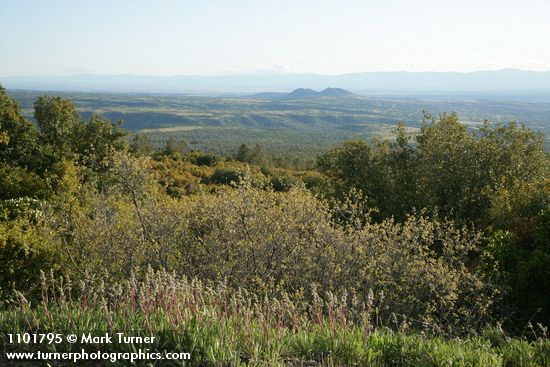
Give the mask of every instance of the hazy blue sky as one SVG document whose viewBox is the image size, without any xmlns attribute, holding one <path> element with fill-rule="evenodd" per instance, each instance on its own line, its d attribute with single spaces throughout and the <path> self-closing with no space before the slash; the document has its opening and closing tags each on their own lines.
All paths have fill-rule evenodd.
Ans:
<svg viewBox="0 0 550 367">
<path fill-rule="evenodd" d="M 148 74 L 153 75 L 294 72 L 313 72 L 323 74 L 335 74 L 365 71 L 466 71 L 507 68 L 550 70 L 550 0 L 458 0 L 454 1 L 374 0 L 305 1 L 295 0 L 197 0 L 87 0 L 0 0 L 0 76 L 31 75 L 64 75 L 85 72 L 116 74 Z"/>
</svg>

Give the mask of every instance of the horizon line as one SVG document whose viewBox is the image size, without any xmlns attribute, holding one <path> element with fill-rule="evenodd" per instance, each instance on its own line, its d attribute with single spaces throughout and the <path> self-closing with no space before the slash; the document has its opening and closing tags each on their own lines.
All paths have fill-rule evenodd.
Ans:
<svg viewBox="0 0 550 367">
<path fill-rule="evenodd" d="M 0 78 L 28 78 L 51 77 L 68 78 L 78 76 L 122 76 L 145 77 L 156 77 L 160 78 L 181 77 L 217 77 L 260 76 L 289 76 L 308 75 L 330 77 L 361 74 L 384 74 L 397 73 L 420 74 L 471 74 L 487 72 L 496 72 L 511 71 L 520 72 L 543 73 L 549 73 L 550 69 L 546 70 L 540 70 L 513 68 L 501 68 L 497 69 L 482 69 L 470 71 L 458 71 L 454 70 L 442 71 L 416 71 L 402 70 L 368 71 L 348 72 L 333 74 L 329 74 L 310 72 L 269 72 L 257 71 L 213 74 L 172 74 L 168 75 L 148 74 L 109 73 L 91 72 L 87 72 L 68 74 L 44 74 L 22 75 L 2 75 Z"/>
</svg>

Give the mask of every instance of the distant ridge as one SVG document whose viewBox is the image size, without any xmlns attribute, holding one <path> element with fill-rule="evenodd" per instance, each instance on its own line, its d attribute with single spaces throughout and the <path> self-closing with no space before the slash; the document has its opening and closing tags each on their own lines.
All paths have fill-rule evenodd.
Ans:
<svg viewBox="0 0 550 367">
<path fill-rule="evenodd" d="M 305 86 L 318 90 L 330 85 L 336 85 L 357 94 L 373 93 L 452 92 L 507 92 L 528 91 L 550 93 L 550 71 L 542 72 L 503 69 L 505 70 L 483 71 L 466 73 L 454 72 L 372 72 L 331 75 L 305 74 L 241 75 L 189 75 L 167 76 L 85 74 L 66 76 L 40 76 L 0 77 L 0 84 L 9 89 L 19 89 L 81 91 L 158 92 L 191 93 L 214 92 L 247 95 L 260 92 L 269 91 L 280 93 Z M 338 91 L 331 91 L 336 88 L 328 88 L 331 94 Z M 262 98 L 273 98 L 277 95 L 265 96 Z"/>
<path fill-rule="evenodd" d="M 354 94 L 344 89 L 338 88 L 327 88 L 325 89 L 319 93 L 319 95 L 324 96 L 338 97 L 353 96 Z"/>
<path fill-rule="evenodd" d="M 262 93 L 257 93 L 252 95 L 251 97 L 257 99 L 276 99 L 281 98 L 287 95 L 286 93 L 274 92 L 260 92 Z"/>
<path fill-rule="evenodd" d="M 271 92 L 267 92 L 259 93 L 252 95 L 253 98 L 268 99 L 299 99 L 321 97 L 348 97 L 356 95 L 344 89 L 338 88 L 327 88 L 319 92 L 309 88 L 298 88 L 287 94 L 283 93 Z"/>
<path fill-rule="evenodd" d="M 305 98 L 316 97 L 320 95 L 320 92 L 318 92 L 312 89 L 306 88 L 300 88 L 296 89 L 282 98 L 287 99 L 300 99 Z"/>
</svg>

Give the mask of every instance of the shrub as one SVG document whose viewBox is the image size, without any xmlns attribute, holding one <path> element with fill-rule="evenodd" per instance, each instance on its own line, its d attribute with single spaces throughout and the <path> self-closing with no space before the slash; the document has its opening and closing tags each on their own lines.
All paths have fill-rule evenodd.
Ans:
<svg viewBox="0 0 550 367">
<path fill-rule="evenodd" d="M 217 168 L 211 176 L 209 177 L 207 182 L 213 184 L 228 185 L 232 184 L 237 184 L 241 181 L 242 177 L 242 173 L 238 169 L 230 168 Z"/>
<path fill-rule="evenodd" d="M 274 191 L 283 192 L 283 191 L 287 191 L 294 186 L 299 182 L 297 178 L 287 175 L 273 175 L 270 179 L 270 183 Z"/>
<path fill-rule="evenodd" d="M 0 270 L 0 303 L 12 298 L 15 290 L 35 295 L 39 288 L 39 276 L 40 270 L 59 270 L 60 266 L 54 248 L 48 238 L 31 224 L 24 219 L 20 219 L 16 221 L 4 222 L 0 222 Z"/>
<path fill-rule="evenodd" d="M 6 164 L 0 163 L 0 199 L 16 199 L 25 196 L 35 198 L 41 198 L 46 197 L 48 192 L 46 182 L 35 173 L 19 166 L 13 166 Z"/>
<path fill-rule="evenodd" d="M 388 320 L 392 314 L 407 315 L 419 327 L 440 328 L 453 332 L 480 329 L 488 319 L 490 306 L 494 296 L 492 285 L 470 269 L 468 258 L 478 245 L 480 235 L 466 228 L 457 228 L 452 222 L 426 219 L 420 216 L 409 217 L 402 225 L 391 220 L 376 223 L 348 218 L 347 225 L 333 222 L 333 211 L 328 204 L 302 188 L 293 188 L 283 193 L 253 187 L 246 179 L 237 189 L 224 189 L 212 194 L 202 194 L 175 200 L 153 188 L 143 188 L 146 192 L 129 194 L 112 187 L 112 193 L 89 193 L 82 210 L 49 216 L 61 242 L 66 241 L 76 263 L 93 272 L 106 270 L 114 276 L 123 277 L 136 267 L 174 270 L 179 274 L 193 276 L 212 281 L 226 280 L 232 288 L 242 287 L 258 294 L 288 292 L 298 296 L 315 284 L 321 293 L 348 290 L 358 302 L 367 302 L 370 291 L 379 296 L 380 317 Z M 71 223 L 65 227 L 59 223 Z"/>
<path fill-rule="evenodd" d="M 320 173 L 313 171 L 308 172 L 303 176 L 301 178 L 307 188 L 313 192 L 320 195 L 327 196 L 331 194 L 333 190 L 332 183 L 328 177 Z"/>
<path fill-rule="evenodd" d="M 212 153 L 193 152 L 190 156 L 190 161 L 194 164 L 200 166 L 207 166 L 211 167 L 215 166 L 218 162 L 218 157 Z"/>
</svg>

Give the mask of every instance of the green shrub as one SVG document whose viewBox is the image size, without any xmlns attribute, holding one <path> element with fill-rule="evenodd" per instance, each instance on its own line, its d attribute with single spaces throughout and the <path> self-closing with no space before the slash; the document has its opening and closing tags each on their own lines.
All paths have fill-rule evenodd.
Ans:
<svg viewBox="0 0 550 367">
<path fill-rule="evenodd" d="M 285 291 L 298 295 L 315 283 L 321 293 L 350 290 L 358 302 L 368 302 L 369 291 L 374 291 L 381 318 L 388 321 L 393 314 L 404 315 L 414 320 L 415 327 L 433 330 L 440 328 L 458 333 L 480 329 L 488 319 L 490 307 L 495 296 L 494 286 L 468 267 L 470 256 L 476 250 L 480 239 L 477 232 L 455 226 L 452 222 L 432 220 L 419 216 L 410 217 L 403 224 L 388 220 L 378 224 L 349 217 L 345 225 L 333 222 L 333 210 L 349 210 L 349 208 L 333 208 L 304 188 L 293 188 L 283 193 L 254 187 L 246 180 L 236 189 L 225 189 L 212 193 L 173 199 L 152 187 L 135 185 L 129 182 L 117 189 L 116 184 L 110 187 L 111 193 L 88 191 L 83 201 L 87 204 L 78 210 L 73 206 L 48 216 L 59 243 L 66 243 L 74 261 L 81 269 L 95 272 L 107 270 L 113 277 L 125 277 L 133 268 L 150 266 L 213 281 L 226 280 L 232 288 L 242 287 L 259 294 Z M 134 181 L 129 174 L 122 174 L 124 180 Z"/>
<path fill-rule="evenodd" d="M 192 163 L 199 166 L 207 166 L 212 167 L 216 165 L 218 163 L 219 159 L 217 156 L 212 153 L 194 152 L 190 155 L 189 159 Z"/>
<path fill-rule="evenodd" d="M 241 181 L 242 177 L 242 173 L 238 169 L 230 168 L 217 168 L 212 175 L 208 178 L 207 182 L 211 184 L 217 184 L 224 185 L 237 184 Z"/>
<path fill-rule="evenodd" d="M 45 197 L 48 194 L 46 182 L 35 173 L 24 168 L 0 163 L 0 200 L 15 199 L 22 197 L 41 198 Z"/>
<path fill-rule="evenodd" d="M 333 193 L 332 181 L 326 176 L 322 174 L 317 172 L 311 171 L 304 175 L 301 179 L 304 183 L 306 187 L 313 192 L 321 195 L 326 197 Z"/>
<path fill-rule="evenodd" d="M 270 179 L 270 183 L 274 191 L 279 192 L 287 191 L 291 188 L 297 184 L 298 184 L 299 180 L 294 177 L 287 175 L 273 175 Z"/>
<path fill-rule="evenodd" d="M 0 222 L 0 302 L 11 299 L 14 295 L 14 290 L 21 291 L 36 297 L 36 291 L 39 291 L 39 275 L 41 270 L 60 270 L 58 258 L 55 249 L 47 237 L 39 230 L 22 218 L 18 221 Z"/>
</svg>

